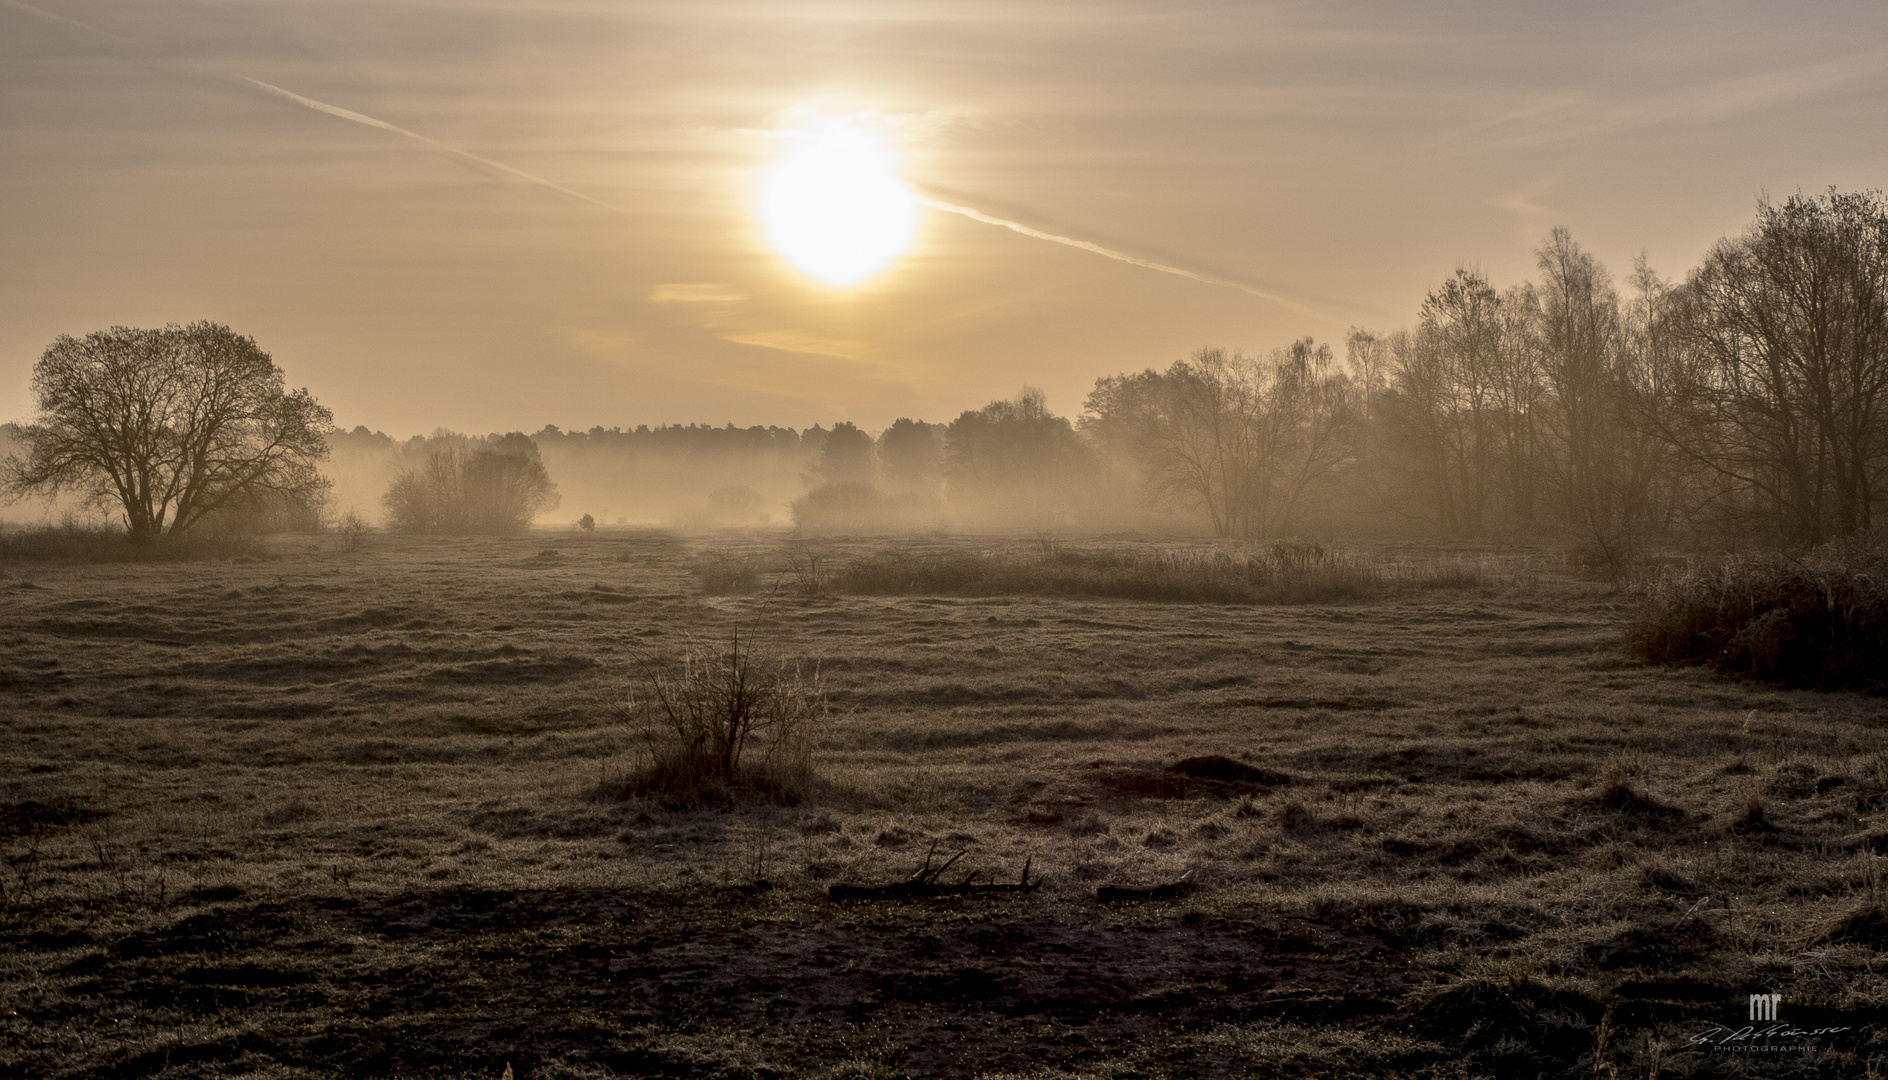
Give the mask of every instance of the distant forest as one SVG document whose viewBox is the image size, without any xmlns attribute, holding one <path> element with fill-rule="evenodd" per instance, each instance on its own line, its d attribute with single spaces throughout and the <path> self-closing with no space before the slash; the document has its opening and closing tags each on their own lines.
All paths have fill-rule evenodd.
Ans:
<svg viewBox="0 0 1888 1080">
<path fill-rule="evenodd" d="M 920 528 L 1154 528 L 1248 538 L 1340 532 L 1468 537 L 1549 533 L 1571 537 L 1614 559 L 1648 538 L 1685 533 L 1798 545 L 1872 528 L 1888 491 L 1888 202 L 1880 192 L 1833 192 L 1763 203 L 1743 234 L 1720 241 L 1680 283 L 1661 278 L 1640 259 L 1622 289 L 1562 228 L 1537 249 L 1539 278 L 1499 289 L 1474 270 L 1461 268 L 1427 295 L 1409 329 L 1349 332 L 1342 352 L 1308 338 L 1258 357 L 1208 347 L 1165 368 L 1100 377 L 1077 418 L 1054 415 L 1035 389 L 939 423 L 903 419 L 875 434 L 845 422 L 810 429 L 665 426 L 489 437 L 542 461 L 570 518 L 724 526 L 792 521 L 805 528 L 860 531 Z M 335 508 L 375 509 L 392 478 L 459 436 L 443 433 L 402 443 L 359 427 L 331 437 Z"/>
</svg>

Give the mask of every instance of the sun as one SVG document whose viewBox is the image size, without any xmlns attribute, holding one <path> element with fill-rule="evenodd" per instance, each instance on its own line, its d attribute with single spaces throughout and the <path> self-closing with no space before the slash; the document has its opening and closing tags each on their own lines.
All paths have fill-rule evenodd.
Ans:
<svg viewBox="0 0 1888 1080">
<path fill-rule="evenodd" d="M 874 275 L 911 246 L 917 224 L 918 200 L 898 176 L 895 158 L 878 133 L 854 118 L 834 118 L 791 133 L 789 150 L 765 172 L 760 189 L 760 214 L 768 241 L 798 269 L 824 284 L 841 287 L 855 285 Z"/>
</svg>

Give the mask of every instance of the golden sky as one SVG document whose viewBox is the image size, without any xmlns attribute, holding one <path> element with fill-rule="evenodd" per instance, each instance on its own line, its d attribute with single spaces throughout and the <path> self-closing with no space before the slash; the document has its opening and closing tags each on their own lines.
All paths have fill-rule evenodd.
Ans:
<svg viewBox="0 0 1888 1080">
<path fill-rule="evenodd" d="M 884 426 L 899 415 L 941 421 L 1033 382 L 1071 414 L 1098 376 L 1169 363 L 1206 344 L 1261 352 L 1307 334 L 1338 342 L 1348 326 L 1395 328 L 1456 265 L 1476 265 L 1500 286 L 1533 275 L 1533 247 L 1560 224 L 1623 277 L 1642 249 L 1665 275 L 1680 276 L 1716 238 L 1742 228 L 1760 194 L 1888 185 L 1888 5 L 1743 3 L 1061 2 L 647 2 L 574 0 L 0 0 L 0 420 L 30 415 L 30 366 L 57 334 L 211 318 L 251 335 L 345 424 L 398 434 L 676 423 Z M 924 206 L 910 248 L 860 285 L 836 289 L 808 278 L 770 246 L 757 212 L 762 176 L 810 122 L 860 117 L 919 196 L 1196 275 L 1151 268 Z"/>
</svg>

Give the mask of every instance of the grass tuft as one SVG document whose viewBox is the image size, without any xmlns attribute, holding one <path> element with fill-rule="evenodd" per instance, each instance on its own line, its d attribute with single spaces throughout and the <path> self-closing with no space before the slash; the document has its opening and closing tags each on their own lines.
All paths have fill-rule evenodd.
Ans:
<svg viewBox="0 0 1888 1080">
<path fill-rule="evenodd" d="M 1760 799 L 1752 798 L 1748 803 L 1744 814 L 1734 821 L 1731 826 L 1731 831 L 1741 835 L 1754 835 L 1778 832 L 1777 828 L 1767 815 L 1764 805 Z"/>
<path fill-rule="evenodd" d="M 1608 785 L 1597 794 L 1592 801 L 1593 808 L 1646 820 L 1682 819 L 1686 814 L 1681 808 L 1656 800 L 1644 794 L 1625 780 L 1618 780 Z"/>
<path fill-rule="evenodd" d="M 1820 929 L 1817 940 L 1837 944 L 1849 943 L 1864 945 L 1878 950 L 1888 944 L 1888 914 L 1880 904 L 1864 903 L 1831 920 Z"/>
<path fill-rule="evenodd" d="M 1220 755 L 1210 755 L 1185 759 L 1169 767 L 1169 771 L 1200 779 L 1206 779 L 1235 784 L 1255 784 L 1268 787 L 1290 784 L 1294 778 L 1287 774 L 1249 765 Z"/>
<path fill-rule="evenodd" d="M 759 572 L 748 557 L 716 552 L 708 555 L 692 569 L 693 574 L 701 583 L 704 593 L 708 595 L 739 595 L 752 593 L 760 587 Z"/>
</svg>

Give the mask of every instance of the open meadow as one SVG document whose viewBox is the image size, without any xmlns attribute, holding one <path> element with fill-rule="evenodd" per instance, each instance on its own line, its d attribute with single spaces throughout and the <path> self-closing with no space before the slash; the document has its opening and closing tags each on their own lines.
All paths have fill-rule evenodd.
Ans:
<svg viewBox="0 0 1888 1080">
<path fill-rule="evenodd" d="M 232 561 L 0 565 L 0 1077 L 520 1077 L 1854 1077 L 1887 1075 L 1888 699 L 1725 681 L 1704 668 L 1646 666 L 1627 653 L 1632 593 L 1573 573 L 1557 553 L 1521 548 L 1274 549 L 1258 585 L 1211 543 L 960 538 L 794 539 L 767 531 L 688 535 L 607 530 L 488 538 L 281 536 Z M 827 707 L 812 734 L 813 779 L 776 799 L 690 808 L 625 793 L 644 761 L 625 703 L 647 696 L 647 665 L 737 633 L 798 669 Z M 956 855 L 944 881 L 1041 882 L 1041 889 L 901 900 L 830 901 L 832 884 L 893 882 Z M 1786 1050 L 1746 1051 L 1747 996 L 1779 993 L 1792 1034 Z M 1101 902 L 1101 887 L 1172 887 L 1143 899 Z"/>
</svg>

